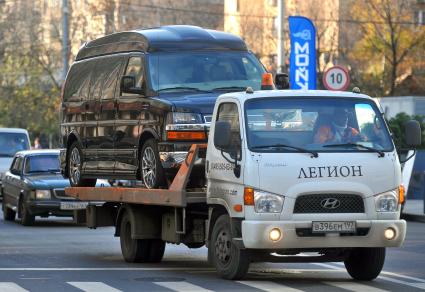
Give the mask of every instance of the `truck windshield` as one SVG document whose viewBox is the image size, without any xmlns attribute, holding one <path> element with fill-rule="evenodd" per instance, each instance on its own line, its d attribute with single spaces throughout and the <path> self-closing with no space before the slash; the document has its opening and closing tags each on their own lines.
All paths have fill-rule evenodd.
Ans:
<svg viewBox="0 0 425 292">
<path fill-rule="evenodd" d="M 16 152 L 29 149 L 30 145 L 26 134 L 22 133 L 12 133 L 0 132 L 0 157 L 13 157 Z"/>
<path fill-rule="evenodd" d="M 269 145 L 287 145 L 311 152 L 352 152 L 361 151 L 376 152 L 382 156 L 384 152 L 393 151 L 393 144 L 382 116 L 374 102 L 363 99 L 333 98 L 301 98 L 282 98 L 250 99 L 245 104 L 245 115 L 248 146 L 250 150 L 257 152 L 293 152 L 297 150 L 286 147 L 265 147 Z"/>
<path fill-rule="evenodd" d="M 256 90 L 260 90 L 262 74 L 266 71 L 254 55 L 248 52 L 223 52 L 215 51 L 213 52 L 189 52 L 153 53 L 148 57 L 151 88 L 156 91 L 169 92 L 186 90 L 201 91 L 240 91 L 244 90 L 249 86 Z"/>
</svg>

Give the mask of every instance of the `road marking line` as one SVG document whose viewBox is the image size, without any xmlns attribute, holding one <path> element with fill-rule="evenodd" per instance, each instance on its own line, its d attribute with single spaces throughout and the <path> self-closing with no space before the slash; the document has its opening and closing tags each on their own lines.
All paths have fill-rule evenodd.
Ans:
<svg viewBox="0 0 425 292">
<path fill-rule="evenodd" d="M 0 282 L 0 291 L 5 292 L 27 292 L 29 291 L 12 282 Z"/>
<path fill-rule="evenodd" d="M 100 282 L 66 282 L 69 284 L 77 288 L 86 292 L 96 292 L 100 291 L 105 292 L 121 292 L 121 290 L 116 289 L 104 283 Z"/>
<path fill-rule="evenodd" d="M 182 291 L 180 292 L 187 291 L 194 291 L 212 292 L 212 290 L 209 290 L 193 284 L 183 281 L 179 282 L 154 282 L 154 284 L 167 288 L 174 291 Z"/>
<path fill-rule="evenodd" d="M 268 281 L 237 281 L 238 283 L 258 289 L 263 291 L 272 292 L 284 291 L 287 292 L 301 292 L 304 290 L 300 290 L 283 285 Z"/>
<path fill-rule="evenodd" d="M 388 290 L 385 290 L 362 284 L 354 282 L 345 282 L 335 281 L 337 282 L 329 281 L 325 281 L 327 282 L 322 282 L 322 283 L 339 288 L 351 291 L 359 291 L 378 292 L 388 292 Z"/>
<path fill-rule="evenodd" d="M 169 267 L 159 268 L 155 267 L 149 268 L 137 268 L 125 267 L 119 268 L 121 267 L 104 268 L 98 267 L 100 268 L 0 268 L 0 271 L 213 271 L 213 268 L 196 268 L 174 267 Z"/>
</svg>

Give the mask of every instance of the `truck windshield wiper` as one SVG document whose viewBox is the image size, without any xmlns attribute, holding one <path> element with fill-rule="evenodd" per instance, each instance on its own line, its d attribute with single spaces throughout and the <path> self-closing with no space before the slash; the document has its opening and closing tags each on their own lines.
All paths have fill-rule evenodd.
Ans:
<svg viewBox="0 0 425 292">
<path fill-rule="evenodd" d="M 323 145 L 323 147 L 345 147 L 349 146 L 362 148 L 370 151 L 375 152 L 379 154 L 379 157 L 384 157 L 385 155 L 386 154 L 382 151 L 375 148 L 366 146 L 361 144 L 355 143 L 342 143 L 340 144 L 331 144 Z"/>
<path fill-rule="evenodd" d="M 181 87 L 176 87 L 162 88 L 157 90 L 157 92 L 163 91 L 174 90 L 188 90 L 200 92 L 209 92 L 209 91 L 198 89 L 200 88 L 193 87 L 189 87 L 179 86 Z"/>
<path fill-rule="evenodd" d="M 318 152 L 313 151 L 298 147 L 295 146 L 278 143 L 279 144 L 262 145 L 251 147 L 255 149 L 275 148 L 289 148 L 294 149 L 302 153 L 308 153 L 312 154 L 312 157 L 317 158 L 318 156 Z"/>
<path fill-rule="evenodd" d="M 219 90 L 230 91 L 228 90 L 232 91 L 234 90 L 235 91 L 245 91 L 246 89 L 246 87 L 234 86 L 229 86 L 227 87 L 218 87 L 211 90 L 216 91 L 221 91 Z"/>
</svg>

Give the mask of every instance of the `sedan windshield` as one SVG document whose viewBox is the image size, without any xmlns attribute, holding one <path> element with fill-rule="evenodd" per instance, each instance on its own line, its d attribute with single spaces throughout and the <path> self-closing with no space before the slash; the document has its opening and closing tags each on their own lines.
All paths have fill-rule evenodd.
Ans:
<svg viewBox="0 0 425 292">
<path fill-rule="evenodd" d="M 59 159 L 58 155 L 54 155 L 50 154 L 51 155 L 35 155 L 27 157 L 25 164 L 25 173 L 29 174 L 31 173 L 50 172 L 55 173 L 60 171 L 60 168 Z"/>
<path fill-rule="evenodd" d="M 230 91 L 240 91 L 244 90 L 249 86 L 256 90 L 260 90 L 262 74 L 266 72 L 255 56 L 248 52 L 189 52 L 167 53 L 154 53 L 149 56 L 149 72 L 152 89 L 156 91 L 169 92 L 186 90 L 189 91 L 221 91 L 225 92 Z"/>
<path fill-rule="evenodd" d="M 281 98 L 253 99 L 246 102 L 245 109 L 248 146 L 254 152 L 292 152 L 297 150 L 303 152 L 344 152 L 362 151 L 375 152 L 382 156 L 384 151 L 393 151 L 393 145 L 385 123 L 374 101 L 342 98 L 301 98 Z M 268 145 L 285 145 L 285 147 L 268 147 Z"/>
<path fill-rule="evenodd" d="M 2 132 L 4 133 L 0 133 L 0 157 L 13 157 L 16 152 L 29 149 L 30 145 L 29 146 L 27 135 L 22 133 L 10 133 Z"/>
</svg>

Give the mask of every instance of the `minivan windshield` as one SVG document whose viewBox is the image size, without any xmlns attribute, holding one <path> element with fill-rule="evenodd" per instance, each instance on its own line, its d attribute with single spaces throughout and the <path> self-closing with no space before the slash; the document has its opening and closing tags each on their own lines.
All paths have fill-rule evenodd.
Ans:
<svg viewBox="0 0 425 292">
<path fill-rule="evenodd" d="M 393 151 L 393 144 L 382 116 L 374 102 L 364 99 L 334 98 L 323 97 L 315 98 L 301 97 L 297 98 L 282 98 L 250 99 L 245 104 L 245 115 L 248 146 L 251 151 L 260 152 L 308 152 L 312 153 L 319 152 L 353 152 L 362 151 L 375 152 L 383 156 L 383 152 Z"/>
<path fill-rule="evenodd" d="M 30 147 L 28 139 L 26 134 L 22 133 L 21 133 L 0 132 L 0 157 L 13 157 L 16 152 L 29 149 Z"/>
<path fill-rule="evenodd" d="M 241 51 L 235 52 L 207 51 L 209 52 L 169 52 L 153 53 L 148 56 L 150 81 L 152 89 L 156 91 L 167 92 L 175 92 L 184 90 L 191 91 L 240 91 L 244 90 L 249 86 L 256 90 L 260 89 L 262 75 L 265 71 L 263 67 L 253 54 Z"/>
</svg>

